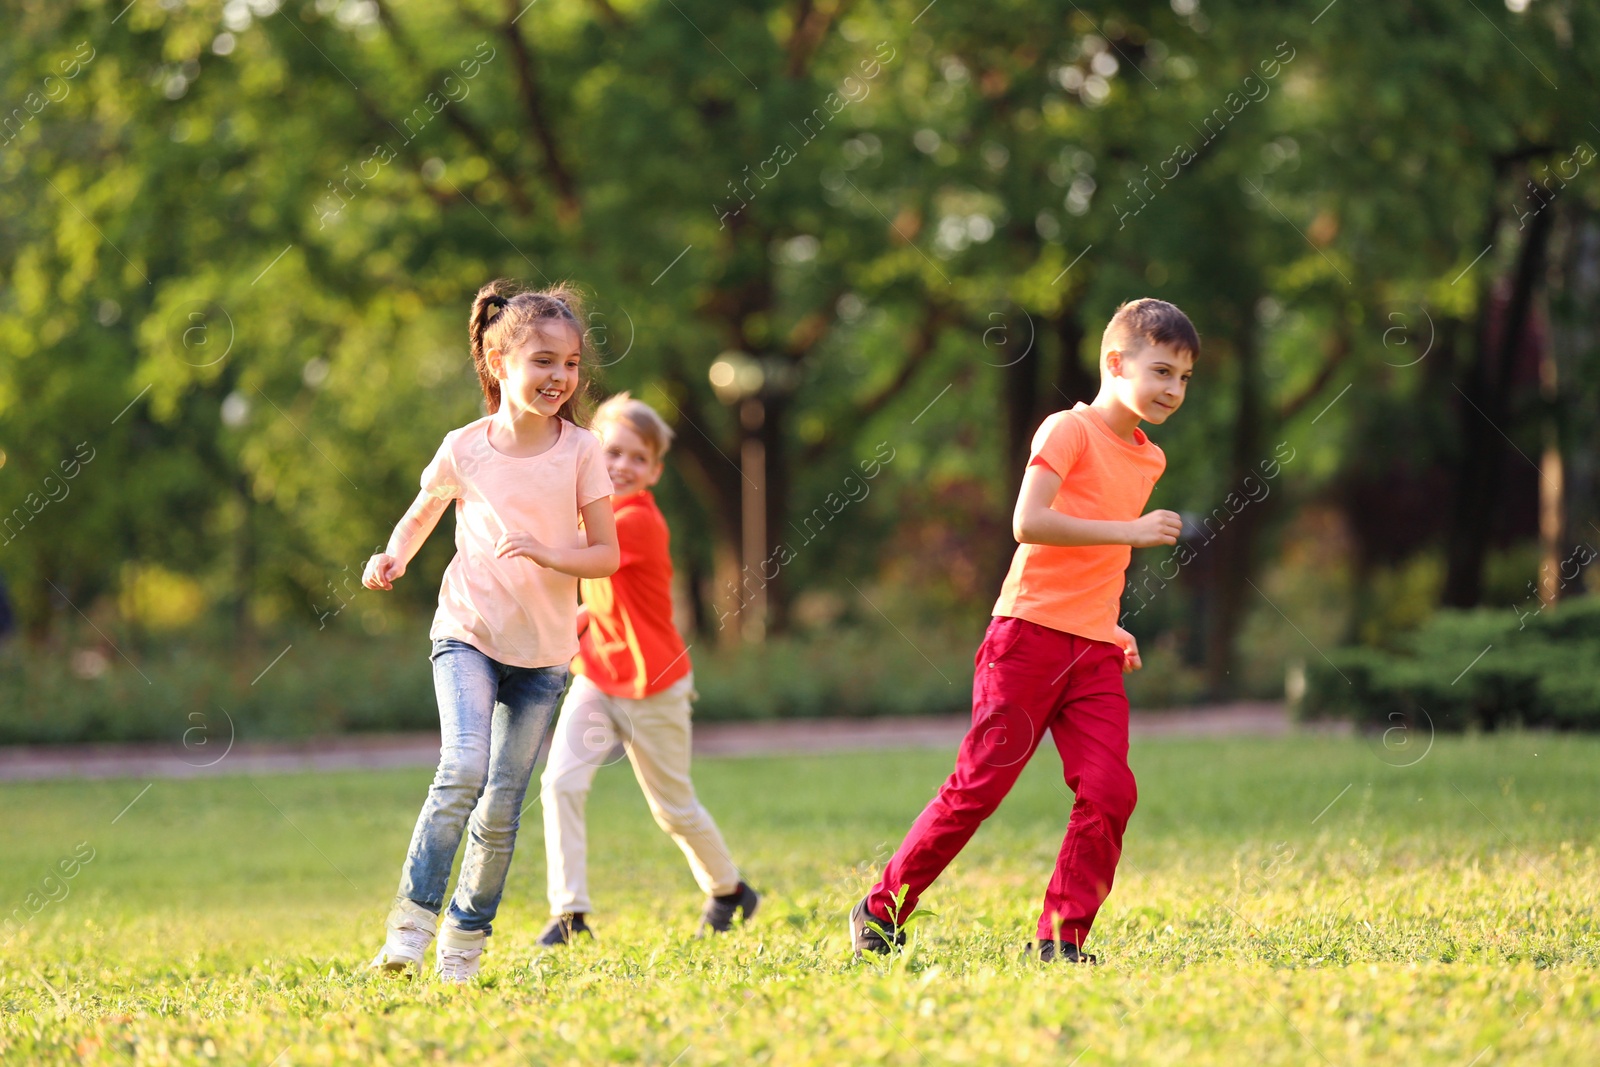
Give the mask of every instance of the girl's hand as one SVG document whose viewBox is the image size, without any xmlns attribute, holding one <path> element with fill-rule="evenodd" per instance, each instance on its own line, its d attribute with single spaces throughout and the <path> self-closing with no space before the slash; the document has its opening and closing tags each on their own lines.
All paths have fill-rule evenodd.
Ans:
<svg viewBox="0 0 1600 1067">
<path fill-rule="evenodd" d="M 1115 641 L 1124 649 L 1123 674 L 1142 669 L 1142 660 L 1139 653 L 1136 640 L 1131 633 L 1119 627 L 1114 627 Z"/>
<path fill-rule="evenodd" d="M 407 564 L 401 559 L 386 553 L 378 553 L 371 557 L 366 567 L 362 580 L 365 587 L 372 590 L 390 590 L 394 581 L 404 575 Z"/>
<path fill-rule="evenodd" d="M 523 531 L 514 531 L 504 534 L 498 541 L 495 548 L 495 558 L 524 557 L 541 566 L 550 566 L 551 548 L 540 541 L 530 533 Z"/>
</svg>

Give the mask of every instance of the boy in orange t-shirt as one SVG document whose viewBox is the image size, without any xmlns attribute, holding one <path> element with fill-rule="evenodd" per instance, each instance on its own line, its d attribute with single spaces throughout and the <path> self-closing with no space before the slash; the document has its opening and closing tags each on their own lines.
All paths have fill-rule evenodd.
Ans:
<svg viewBox="0 0 1600 1067">
<path fill-rule="evenodd" d="M 922 895 L 1007 794 L 1048 730 L 1055 741 L 1075 802 L 1037 927 L 1039 958 L 1092 963 L 1095 957 L 1080 950 L 1114 878 L 1126 824 L 1138 796 L 1128 761 L 1129 706 L 1120 675 L 1142 666 L 1135 640 L 1116 623 L 1131 548 L 1176 543 L 1181 521 L 1170 510 L 1141 513 L 1166 463 L 1162 451 L 1137 428 L 1141 420 L 1160 425 L 1182 404 L 1200 340 L 1184 312 L 1164 301 L 1144 298 L 1121 305 L 1103 333 L 1100 390 L 1094 402 L 1050 415 L 1037 431 L 1014 513 L 1014 534 L 1019 544 L 975 663 L 972 727 L 960 746 L 955 770 L 913 825 L 879 881 L 850 913 L 854 952 L 886 952 L 906 939 L 902 927 Z"/>
<path fill-rule="evenodd" d="M 613 576 L 581 582 L 580 647 L 541 783 L 547 857 L 548 893 L 553 919 L 538 941 L 545 946 L 561 945 L 590 930 L 585 919 L 591 908 L 587 885 L 585 802 L 594 777 L 617 741 L 621 740 L 656 822 L 681 847 L 707 900 L 700 924 L 701 933 L 729 931 L 736 917 L 747 919 L 756 911 L 760 896 L 743 882 L 714 821 L 697 799 L 690 777 L 692 672 L 687 650 L 673 623 L 668 527 L 650 492 L 662 474 L 662 459 L 674 435 L 650 406 L 621 393 L 601 404 L 592 421 L 614 489 L 612 500 L 622 561 Z"/>
</svg>

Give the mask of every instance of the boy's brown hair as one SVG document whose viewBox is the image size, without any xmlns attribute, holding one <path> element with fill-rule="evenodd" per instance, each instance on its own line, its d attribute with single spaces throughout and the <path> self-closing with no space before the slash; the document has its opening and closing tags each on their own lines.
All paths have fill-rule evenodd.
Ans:
<svg viewBox="0 0 1600 1067">
<path fill-rule="evenodd" d="M 623 424 L 637 434 L 652 450 L 657 462 L 661 462 L 675 435 L 673 430 L 657 412 L 645 402 L 634 398 L 625 390 L 605 400 L 596 410 L 591 420 L 590 428 L 597 434 L 603 434 L 606 426 L 613 424 Z"/>
<path fill-rule="evenodd" d="M 1102 360 L 1108 351 L 1122 348 L 1133 340 L 1153 345 L 1166 345 L 1197 359 L 1200 353 L 1200 342 L 1196 329 L 1185 313 L 1169 302 L 1153 298 L 1140 298 L 1120 304 L 1104 330 L 1101 349 Z"/>
</svg>

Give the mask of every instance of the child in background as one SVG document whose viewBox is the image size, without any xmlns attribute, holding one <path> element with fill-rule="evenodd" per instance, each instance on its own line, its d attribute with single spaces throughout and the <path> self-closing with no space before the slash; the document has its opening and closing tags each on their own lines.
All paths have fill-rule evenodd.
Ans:
<svg viewBox="0 0 1600 1067">
<path fill-rule="evenodd" d="M 432 629 L 432 665 L 441 723 L 441 761 L 414 830 L 387 925 L 386 942 L 370 966 L 392 972 L 420 969 L 436 928 L 463 830 L 471 830 L 453 900 L 438 935 L 436 970 L 447 981 L 463 982 L 475 976 L 503 891 L 531 772 L 568 677 L 567 663 L 576 652 L 577 580 L 601 578 L 617 570 L 619 556 L 610 501 L 611 486 L 595 436 L 575 423 L 583 396 L 584 329 L 578 296 L 565 288 L 517 293 L 500 281 L 479 290 L 468 321 L 472 353 L 490 414 L 448 434 L 421 477 L 421 491 L 391 536 L 386 551 L 371 557 L 363 579 L 366 588 L 390 590 L 451 502 L 455 503 L 457 551 L 445 573 Z"/>
<path fill-rule="evenodd" d="M 1019 545 L 975 662 L 972 727 L 960 746 L 955 770 L 913 825 L 881 878 L 849 914 L 854 953 L 885 953 L 906 940 L 902 927 L 924 891 L 950 863 L 1009 791 L 1047 731 L 1052 735 L 1076 800 L 1037 926 L 1039 959 L 1094 963 L 1095 957 L 1081 951 L 1120 860 L 1124 829 L 1136 802 L 1136 785 L 1128 763 L 1129 707 L 1120 675 L 1142 666 L 1134 638 L 1116 623 L 1131 548 L 1174 544 L 1182 526 L 1176 513 L 1159 510 L 1140 515 L 1165 465 L 1164 453 L 1137 428 L 1141 420 L 1160 425 L 1181 406 L 1200 343 L 1191 321 L 1176 307 L 1163 301 L 1142 298 L 1120 306 L 1102 335 L 1101 388 L 1094 402 L 1050 415 L 1037 431 L 1014 513 L 1014 533 Z"/>
<path fill-rule="evenodd" d="M 668 528 L 649 491 L 660 479 L 673 432 L 652 408 L 622 392 L 599 406 L 592 424 L 600 438 L 611 482 L 621 563 L 614 575 L 582 581 L 581 650 L 573 665 L 576 676 L 565 698 L 541 784 L 547 858 L 548 893 L 553 919 L 538 941 L 546 946 L 562 945 L 590 931 L 585 918 L 592 908 L 587 886 L 585 804 L 594 776 L 620 738 L 657 824 L 677 842 L 707 900 L 699 925 L 700 933 L 729 931 L 737 915 L 748 921 L 758 907 L 759 895 L 742 881 L 713 818 L 698 801 L 690 778 L 692 671 L 687 651 L 673 623 Z"/>
</svg>

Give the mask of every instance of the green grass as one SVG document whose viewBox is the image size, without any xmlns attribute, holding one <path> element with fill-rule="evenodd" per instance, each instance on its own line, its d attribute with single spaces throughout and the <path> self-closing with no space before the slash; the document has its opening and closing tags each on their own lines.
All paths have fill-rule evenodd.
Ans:
<svg viewBox="0 0 1600 1067">
<path fill-rule="evenodd" d="M 625 766 L 604 771 L 590 801 L 598 944 L 543 957 L 531 945 L 544 918 L 542 838 L 533 807 L 480 984 L 463 989 L 369 977 L 361 967 L 375 949 L 427 771 L 158 781 L 114 823 L 145 781 L 16 784 L 0 787 L 0 906 L 22 909 L 56 863 L 86 841 L 95 853 L 0 953 L 0 1058 L 7 1062 L 444 1063 L 871 1063 L 1470 1064 L 1589 1063 L 1600 1044 L 1595 789 L 1600 740 L 1515 733 L 1440 740 L 1409 768 L 1374 741 L 1322 738 L 1137 743 L 1134 758 L 1142 791 L 1117 886 L 1092 939 L 1102 967 L 1050 969 L 1021 959 L 1069 806 L 1054 753 L 1041 753 L 1004 806 L 924 900 L 934 912 L 903 957 L 858 964 L 848 958 L 843 916 L 949 767 L 948 752 L 702 761 L 697 783 L 766 903 L 753 926 L 710 944 L 690 939 L 700 901 L 677 849 L 654 828 Z"/>
</svg>

